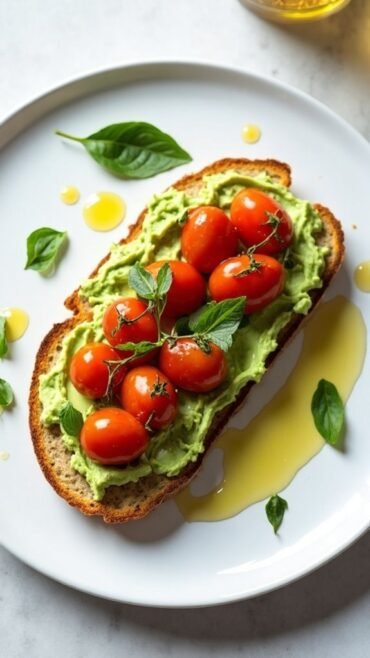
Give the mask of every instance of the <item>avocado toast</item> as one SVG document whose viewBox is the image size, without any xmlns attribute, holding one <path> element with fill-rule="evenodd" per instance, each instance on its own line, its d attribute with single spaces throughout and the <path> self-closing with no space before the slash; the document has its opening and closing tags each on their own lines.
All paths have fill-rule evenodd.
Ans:
<svg viewBox="0 0 370 658">
<path fill-rule="evenodd" d="M 196 174 L 184 177 L 161 195 L 155 197 L 141 214 L 128 237 L 112 250 L 82 285 L 66 301 L 66 305 L 73 313 L 71 318 L 53 327 L 42 343 L 37 354 L 30 392 L 30 425 L 35 452 L 45 475 L 56 491 L 72 505 L 89 515 L 100 515 L 108 523 L 121 522 L 143 517 L 161 502 L 187 485 L 200 467 L 206 451 L 233 413 L 244 400 L 248 392 L 288 341 L 320 298 L 342 262 L 344 251 L 343 234 L 339 223 L 329 210 L 320 205 L 312 206 L 293 197 L 288 190 L 291 181 L 289 166 L 272 160 L 252 161 L 241 159 L 226 159 L 214 163 Z M 253 315 L 249 325 L 239 331 L 229 355 L 230 377 L 223 388 L 207 396 L 183 394 L 179 417 L 171 431 L 152 438 L 148 456 L 133 465 L 120 468 L 97 467 L 86 459 L 76 441 L 62 434 L 57 414 L 67 397 L 68 360 L 80 341 L 90 340 L 90 332 L 95 335 L 97 319 L 106 304 L 127 289 L 126 268 L 137 260 L 145 264 L 159 258 L 179 258 L 180 218 L 187 207 L 201 203 L 210 203 L 228 210 L 231 198 L 246 185 L 255 185 L 276 195 L 295 217 L 296 262 L 287 273 L 287 286 L 281 297 L 264 310 Z M 249 359 L 248 354 L 260 350 L 257 362 Z"/>
</svg>

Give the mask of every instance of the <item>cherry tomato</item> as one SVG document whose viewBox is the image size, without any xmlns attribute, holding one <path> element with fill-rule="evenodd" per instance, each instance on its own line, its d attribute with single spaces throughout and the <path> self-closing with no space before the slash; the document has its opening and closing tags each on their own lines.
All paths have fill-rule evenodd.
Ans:
<svg viewBox="0 0 370 658">
<path fill-rule="evenodd" d="M 171 382 L 161 371 L 154 367 L 148 366 L 136 367 L 128 373 L 123 382 L 121 392 L 121 400 L 123 408 L 130 413 L 138 420 L 145 425 L 147 421 L 151 429 L 158 430 L 168 426 L 175 418 L 177 410 L 177 395 Z"/>
<path fill-rule="evenodd" d="M 219 347 L 212 343 L 208 343 L 210 351 L 207 353 L 201 349 L 194 339 L 182 337 L 176 340 L 176 344 L 172 345 L 167 341 L 161 349 L 160 356 L 160 368 L 175 385 L 188 391 L 200 393 L 208 392 L 219 386 L 226 377 L 227 369 L 227 361 L 224 353 Z"/>
<path fill-rule="evenodd" d="M 176 318 L 188 315 L 195 311 L 204 303 L 206 296 L 206 285 L 205 281 L 199 272 L 190 264 L 182 261 L 170 260 L 163 260 L 152 263 L 145 268 L 156 278 L 159 270 L 164 263 L 168 262 L 173 278 L 171 286 L 167 296 L 167 301 L 164 311 L 164 315 L 171 318 Z"/>
<path fill-rule="evenodd" d="M 103 329 L 105 337 L 109 343 L 113 346 L 127 342 L 133 342 L 137 343 L 143 341 L 155 342 L 158 337 L 158 331 L 156 322 L 151 312 L 147 311 L 147 304 L 142 301 L 135 298 L 119 298 L 106 309 L 103 318 Z M 154 350 L 147 354 L 134 360 L 135 365 L 146 363 L 152 359 L 155 353 Z M 121 351 L 121 358 L 125 358 L 131 356 L 134 352 L 126 351 Z"/>
<path fill-rule="evenodd" d="M 108 385 L 109 371 L 108 366 L 103 362 L 115 360 L 119 361 L 122 357 L 120 353 L 104 343 L 89 343 L 78 350 L 72 357 L 69 370 L 70 379 L 78 392 L 87 397 L 93 399 L 97 399 L 104 396 Z M 113 379 L 114 388 L 120 384 L 127 370 L 123 365 L 118 371 Z"/>
<path fill-rule="evenodd" d="M 253 256 L 243 255 L 228 259 L 222 263 L 213 271 L 209 280 L 209 288 L 211 297 L 218 302 L 230 298 L 242 296 L 247 296 L 246 313 L 251 313 L 263 308 L 272 301 L 282 292 L 284 285 L 284 269 L 280 262 L 269 256 L 262 254 L 254 254 Z"/>
<path fill-rule="evenodd" d="M 106 407 L 92 413 L 86 420 L 81 431 L 80 440 L 83 449 L 89 458 L 106 465 L 125 464 L 134 460 L 144 452 L 148 444 L 149 438 L 147 431 L 139 421 L 126 411 L 113 407 Z"/>
<path fill-rule="evenodd" d="M 239 192 L 232 201 L 230 216 L 231 223 L 235 226 L 243 243 L 248 247 L 258 245 L 263 242 L 257 249 L 258 253 L 273 254 L 280 252 L 289 246 L 293 233 L 293 225 L 290 217 L 280 204 L 267 194 L 255 188 L 246 188 Z"/>
<path fill-rule="evenodd" d="M 212 206 L 201 206 L 190 211 L 188 219 L 182 231 L 181 242 L 181 246 L 182 252 L 187 261 L 199 271 L 203 273 L 209 273 L 222 261 L 236 254 L 238 249 L 238 235 L 236 229 L 231 223 L 226 214 L 219 208 Z"/>
</svg>

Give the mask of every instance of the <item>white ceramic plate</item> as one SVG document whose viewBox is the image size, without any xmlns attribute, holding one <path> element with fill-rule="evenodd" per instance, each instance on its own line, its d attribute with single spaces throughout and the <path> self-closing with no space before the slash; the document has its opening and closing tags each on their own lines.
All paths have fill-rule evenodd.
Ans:
<svg viewBox="0 0 370 658">
<path fill-rule="evenodd" d="M 159 606 L 186 606 L 214 604 L 259 594 L 291 581 L 337 554 L 368 528 L 370 520 L 370 444 L 367 437 L 369 359 L 347 406 L 349 448 L 345 456 L 327 447 L 299 473 L 285 493 L 291 504 L 279 539 L 275 537 L 266 521 L 262 502 L 231 519 L 215 523 L 184 523 L 174 503 L 168 502 L 144 521 L 116 527 L 105 526 L 97 519 L 85 518 L 59 498 L 45 480 L 34 457 L 27 424 L 27 397 L 34 356 L 40 342 L 52 323 L 66 318 L 63 301 L 106 252 L 111 242 L 122 237 L 122 226 L 109 235 L 90 232 L 81 219 L 81 204 L 70 209 L 59 202 L 58 192 L 67 182 L 77 185 L 83 197 L 102 188 L 120 192 L 128 202 L 128 220 L 132 222 L 152 193 L 161 190 L 182 175 L 224 156 L 275 157 L 292 164 L 296 194 L 326 204 L 342 219 L 347 236 L 347 262 L 328 296 L 343 290 L 361 307 L 369 327 L 370 297 L 356 290 L 351 283 L 353 269 L 358 262 L 370 258 L 369 193 L 370 147 L 354 130 L 316 101 L 283 85 L 236 70 L 189 63 L 152 63 L 129 66 L 92 75 L 65 85 L 36 100 L 8 119 L 0 129 L 0 190 L 1 208 L 0 231 L 1 306 L 16 305 L 28 310 L 32 321 L 26 336 L 12 347 L 12 357 L 0 363 L 0 375 L 12 382 L 18 402 L 13 411 L 0 417 L 0 451 L 9 451 L 10 460 L 0 463 L 0 541 L 14 554 L 43 573 L 79 589 L 119 601 Z M 142 182 L 122 182 L 106 174 L 78 146 L 63 143 L 52 134 L 55 127 L 84 136 L 109 123 L 130 119 L 151 121 L 176 137 L 195 159 L 185 167 Z M 70 231 L 71 244 L 55 276 L 47 281 L 32 271 L 24 272 L 26 235 L 43 224 Z M 243 144 L 239 133 L 246 120 L 262 126 L 263 138 L 254 147 Z M 290 367 L 299 347 L 299 337 L 285 358 L 284 367 Z M 268 381 L 260 386 L 261 400 L 271 394 Z M 352 222 L 358 223 L 358 231 L 351 229 Z"/>
</svg>

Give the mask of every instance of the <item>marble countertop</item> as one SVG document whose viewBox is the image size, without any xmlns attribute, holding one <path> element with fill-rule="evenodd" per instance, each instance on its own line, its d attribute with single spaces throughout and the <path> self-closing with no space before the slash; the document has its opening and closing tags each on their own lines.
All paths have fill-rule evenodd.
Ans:
<svg viewBox="0 0 370 658">
<path fill-rule="evenodd" d="M 324 102 L 370 140 L 370 3 L 366 0 L 354 0 L 345 11 L 320 23 L 291 27 L 269 24 L 252 15 L 235 0 L 61 0 L 57 3 L 43 0 L 3 0 L 0 4 L 0 120 L 34 96 L 69 78 L 97 68 L 153 58 L 192 58 L 239 66 L 292 84 Z M 334 657 L 368 658 L 370 642 L 370 537 L 369 533 L 343 554 L 318 571 L 283 589 L 253 600 L 216 608 L 196 610 L 165 610 L 133 607 L 100 600 L 71 590 L 40 575 L 0 548 L 0 654 L 9 658 L 63 658 L 97 658 L 103 655 L 157 656 L 196 657 L 212 655 L 222 658 L 245 655 L 251 658 L 310 657 L 330 658 Z"/>
</svg>

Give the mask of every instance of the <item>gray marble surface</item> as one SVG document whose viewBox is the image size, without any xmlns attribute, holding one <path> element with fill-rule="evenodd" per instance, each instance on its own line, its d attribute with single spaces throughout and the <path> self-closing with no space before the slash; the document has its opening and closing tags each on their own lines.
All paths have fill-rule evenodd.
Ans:
<svg viewBox="0 0 370 658">
<path fill-rule="evenodd" d="M 0 0 L 0 119 L 34 96 L 71 77 L 95 69 L 131 61 L 155 58 L 196 58 L 243 67 L 290 83 L 323 101 L 370 139 L 370 1 L 355 0 L 341 13 L 320 23 L 291 27 L 268 24 L 248 12 L 235 0 L 16 0 Z M 367 658 L 370 654 L 370 537 L 369 533 L 342 555 L 318 571 L 283 589 L 253 600 L 216 608 L 196 610 L 164 610 L 132 607 L 103 601 L 71 590 L 36 573 L 0 548 L 0 656 L 10 658 L 70 658 L 93 658 L 107 655 L 199 657 L 211 654 L 225 658 L 240 655 L 254 657 L 336 657 Z"/>
</svg>

